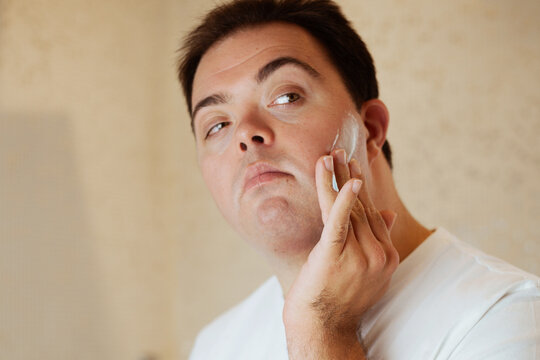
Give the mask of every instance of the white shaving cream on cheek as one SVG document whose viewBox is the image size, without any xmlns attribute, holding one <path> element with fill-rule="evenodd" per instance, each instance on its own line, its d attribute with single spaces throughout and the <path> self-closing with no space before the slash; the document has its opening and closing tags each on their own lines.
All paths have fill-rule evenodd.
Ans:
<svg viewBox="0 0 540 360">
<path fill-rule="evenodd" d="M 354 116 L 349 110 L 344 117 L 342 127 L 339 129 L 338 127 L 337 133 L 331 146 L 329 152 L 331 152 L 335 149 L 344 149 L 347 154 L 347 162 L 350 162 L 355 151 L 357 146 L 359 131 L 360 129 L 358 120 Z M 336 180 L 335 175 L 333 175 L 333 184 L 334 190 L 338 191 L 338 188 Z"/>
<path fill-rule="evenodd" d="M 351 160 L 354 153 L 356 149 L 360 127 L 358 121 L 351 112 L 347 112 L 343 121 L 342 129 L 338 129 L 336 136 L 330 149 L 330 152 L 336 149 L 344 149 L 347 153 L 347 163 Z"/>
</svg>

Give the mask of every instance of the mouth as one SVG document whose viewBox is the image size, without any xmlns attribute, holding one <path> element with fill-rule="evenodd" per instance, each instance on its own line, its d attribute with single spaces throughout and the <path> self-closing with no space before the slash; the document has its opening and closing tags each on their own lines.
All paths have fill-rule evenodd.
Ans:
<svg viewBox="0 0 540 360">
<path fill-rule="evenodd" d="M 248 166 L 244 177 L 244 186 L 243 188 L 245 192 L 257 186 L 260 186 L 283 178 L 291 176 L 291 174 L 282 171 L 274 167 L 267 163 L 263 162 L 257 162 Z"/>
</svg>

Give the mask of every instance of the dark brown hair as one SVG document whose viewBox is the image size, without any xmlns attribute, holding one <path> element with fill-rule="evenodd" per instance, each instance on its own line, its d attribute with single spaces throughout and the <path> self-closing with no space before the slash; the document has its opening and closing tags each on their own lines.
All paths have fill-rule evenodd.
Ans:
<svg viewBox="0 0 540 360">
<path fill-rule="evenodd" d="M 218 6 L 204 17 L 201 24 L 186 36 L 181 50 L 183 54 L 178 63 L 178 76 L 183 89 L 190 115 L 192 114 L 192 105 L 191 101 L 193 80 L 201 58 L 212 45 L 239 30 L 272 22 L 284 22 L 298 25 L 310 33 L 325 49 L 329 57 L 340 74 L 343 81 L 358 109 L 360 109 L 364 101 L 378 97 L 378 87 L 373 60 L 365 44 L 342 13 L 338 5 L 330 0 L 235 0 Z M 383 146 L 383 154 L 392 168 L 391 150 L 387 140 Z"/>
</svg>

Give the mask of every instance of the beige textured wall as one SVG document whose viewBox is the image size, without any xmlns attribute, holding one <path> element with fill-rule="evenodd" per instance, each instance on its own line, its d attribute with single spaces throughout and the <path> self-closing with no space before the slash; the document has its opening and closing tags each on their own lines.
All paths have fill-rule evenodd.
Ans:
<svg viewBox="0 0 540 360">
<path fill-rule="evenodd" d="M 144 1 L 114 1 L 2 0 L 0 4 L 0 350 L 0 359 L 151 359 L 172 359 L 176 351 L 177 319 L 173 316 L 178 300 L 177 266 L 179 241 L 168 234 L 155 193 L 164 180 L 157 152 L 160 125 L 178 106 L 168 100 L 179 97 L 170 70 L 173 55 L 163 35 L 169 33 L 167 4 Z"/>
<path fill-rule="evenodd" d="M 0 0 L 0 359 L 184 359 L 199 328 L 239 300 L 270 275 L 270 270 L 227 226 L 204 188 L 195 160 L 195 151 L 181 94 L 174 78 L 175 51 L 179 39 L 214 0 L 114 1 Z M 540 136 L 540 4 L 537 0 L 506 1 L 498 0 L 437 2 L 417 0 L 411 1 L 339 1 L 372 50 L 379 73 L 381 96 L 391 111 L 390 139 L 395 152 L 395 177 L 403 198 L 420 220 L 430 226 L 443 225 L 466 240 L 529 271 L 540 275 L 539 214 Z"/>
</svg>

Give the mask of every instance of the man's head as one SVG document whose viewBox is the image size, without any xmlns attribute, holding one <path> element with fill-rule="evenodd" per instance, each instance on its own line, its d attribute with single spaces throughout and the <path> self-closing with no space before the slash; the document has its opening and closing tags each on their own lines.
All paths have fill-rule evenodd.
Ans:
<svg viewBox="0 0 540 360">
<path fill-rule="evenodd" d="M 349 27 L 336 6 L 327 1 L 272 0 L 235 2 L 217 9 L 188 37 L 185 56 L 180 67 L 180 78 L 183 84 L 192 120 L 202 174 L 220 210 L 233 227 L 263 253 L 304 256 L 321 234 L 322 225 L 314 181 L 315 163 L 319 157 L 338 147 L 345 147 L 366 170 L 382 158 L 381 151 L 385 143 L 388 115 L 383 103 L 377 100 L 377 86 L 373 64 L 364 44 Z M 337 48 L 327 46 L 335 36 L 335 42 L 343 44 Z M 334 22 L 345 28 L 342 33 L 333 28 L 339 28 Z M 351 51 L 350 46 L 360 47 Z"/>
<path fill-rule="evenodd" d="M 193 105 L 192 101 L 193 81 L 197 68 L 202 57 L 210 47 L 239 30 L 273 22 L 284 22 L 297 25 L 303 28 L 313 36 L 323 47 L 325 51 L 340 74 L 343 81 L 359 110 L 365 100 L 378 98 L 378 87 L 373 60 L 365 44 L 341 12 L 338 6 L 330 0 L 237 0 L 225 4 L 216 8 L 207 14 L 200 25 L 187 36 L 182 48 L 183 54 L 180 60 L 178 69 L 179 79 L 183 89 L 189 113 L 193 115 Z M 389 144 L 386 140 L 383 147 L 383 154 L 392 168 L 391 148 Z"/>
</svg>

